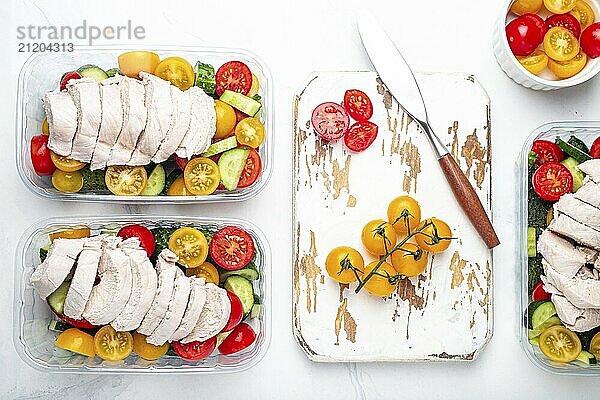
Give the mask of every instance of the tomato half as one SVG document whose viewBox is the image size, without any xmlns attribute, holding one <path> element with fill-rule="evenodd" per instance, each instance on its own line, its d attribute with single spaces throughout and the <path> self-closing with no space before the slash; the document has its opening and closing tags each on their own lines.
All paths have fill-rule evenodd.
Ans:
<svg viewBox="0 0 600 400">
<path fill-rule="evenodd" d="M 551 299 L 551 297 L 543 288 L 543 283 L 541 280 L 534 288 L 532 292 L 532 300 L 534 301 L 538 301 L 542 300 L 546 301 Z"/>
<path fill-rule="evenodd" d="M 190 160 L 187 164 L 184 171 L 184 180 L 186 189 L 194 195 L 208 195 L 215 192 L 220 182 L 221 177 L 218 165 L 210 159 L 205 157 L 197 157 Z"/>
<path fill-rule="evenodd" d="M 548 63 L 548 67 L 552 73 L 556 76 L 561 79 L 567 79 L 572 77 L 576 75 L 584 69 L 587 63 L 587 58 L 586 54 L 581 50 L 575 57 L 570 60 L 566 61 L 557 61 L 550 59 Z"/>
<path fill-rule="evenodd" d="M 539 166 L 547 162 L 561 162 L 564 158 L 564 154 L 558 145 L 550 141 L 544 140 L 537 140 L 533 142 L 532 151 L 537 154 L 535 165 Z"/>
<path fill-rule="evenodd" d="M 575 6 L 570 13 L 580 22 L 581 29 L 585 29 L 592 24 L 595 20 L 595 13 L 591 6 L 587 2 L 583 0 L 579 0 L 575 2 Z"/>
<path fill-rule="evenodd" d="M 65 230 L 57 232 L 50 233 L 49 236 L 51 242 L 58 238 L 73 239 L 83 238 L 90 237 L 91 231 L 89 227 L 80 227 L 82 228 L 77 228 Z"/>
<path fill-rule="evenodd" d="M 204 278 L 207 283 L 213 283 L 218 285 L 220 281 L 219 276 L 219 272 L 214 266 L 214 265 L 207 261 L 206 261 L 199 266 L 194 268 L 188 268 L 184 271 L 186 276 L 194 276 L 200 278 Z"/>
<path fill-rule="evenodd" d="M 187 267 L 190 268 L 198 267 L 205 262 L 208 254 L 208 243 L 204 234 L 196 228 L 190 227 L 182 227 L 173 232 L 170 237 L 168 243 L 168 248 L 178 256 L 178 263 Z"/>
<path fill-rule="evenodd" d="M 95 352 L 94 339 L 91 335 L 76 328 L 69 328 L 62 332 L 56 339 L 55 344 L 58 347 L 75 353 L 84 355 L 88 357 L 95 357 Z"/>
<path fill-rule="evenodd" d="M 506 27 L 506 33 L 509 45 L 512 51 L 515 56 L 527 56 L 534 52 L 535 50 L 542 42 L 547 29 L 544 20 L 536 14 L 525 14 L 510 22 Z"/>
<path fill-rule="evenodd" d="M 357 121 L 362 122 L 369 120 L 373 114 L 373 105 L 370 99 L 367 94 L 360 90 L 355 89 L 345 91 L 344 100 L 344 106 L 349 115 Z"/>
<path fill-rule="evenodd" d="M 313 111 L 311 121 L 313 127 L 318 135 L 324 140 L 329 141 L 341 138 L 348 130 L 350 123 L 350 119 L 348 114 L 344 108 L 338 104 L 331 102 L 326 102 L 317 106 Z"/>
<path fill-rule="evenodd" d="M 189 196 L 193 195 L 192 193 L 187 190 L 184 179 L 183 175 L 178 177 L 177 177 L 169 187 L 167 191 L 167 196 Z"/>
<path fill-rule="evenodd" d="M 378 132 L 378 126 L 370 121 L 366 121 L 364 122 L 358 122 L 352 125 L 344 137 L 344 144 L 351 150 L 357 152 L 365 151 L 376 139 Z"/>
<path fill-rule="evenodd" d="M 52 312 L 62 321 L 76 328 L 83 329 L 94 329 L 99 327 L 92 324 L 85 319 L 77 320 L 71 318 L 59 312 L 52 307 L 49 302 L 47 302 Z"/>
<path fill-rule="evenodd" d="M 218 349 L 221 354 L 228 355 L 239 352 L 247 348 L 256 341 L 256 334 L 250 325 L 246 323 L 241 323 L 224 339 Z"/>
<path fill-rule="evenodd" d="M 159 77 L 170 82 L 181 90 L 184 91 L 193 86 L 195 81 L 195 73 L 191 64 L 186 60 L 180 57 L 168 57 L 161 61 L 156 67 L 154 74 Z"/>
<path fill-rule="evenodd" d="M 52 179 L 51 180 L 54 187 L 59 191 L 65 193 L 75 193 L 81 190 L 83 186 L 83 176 L 80 171 L 66 172 L 59 169 L 56 169 L 52 175 Z"/>
<path fill-rule="evenodd" d="M 549 201 L 558 201 L 560 197 L 572 190 L 573 182 L 573 178 L 571 173 L 568 168 L 558 162 L 547 162 L 538 168 L 533 175 L 532 182 L 535 193 L 543 199 Z"/>
<path fill-rule="evenodd" d="M 235 109 L 228 104 L 219 100 L 215 100 L 216 126 L 216 131 L 213 139 L 223 139 L 230 136 L 232 132 L 233 132 L 237 122 Z"/>
<path fill-rule="evenodd" d="M 581 36 L 581 45 L 583 50 L 587 55 L 589 57 L 594 59 L 600 57 L 600 22 L 594 23 L 584 30 Z"/>
<path fill-rule="evenodd" d="M 109 361 L 117 361 L 122 360 L 129 356 L 133 349 L 133 338 L 130 332 L 117 332 L 111 325 L 106 325 L 99 329 L 94 338 L 95 350 L 97 355 L 103 359 Z"/>
<path fill-rule="evenodd" d="M 590 149 L 590 156 L 593 158 L 600 158 L 600 137 L 599 137 L 595 139 Z"/>
<path fill-rule="evenodd" d="M 157 360 L 166 354 L 169 349 L 169 343 L 167 342 L 161 346 L 157 346 L 152 344 L 147 343 L 147 337 L 135 331 L 132 336 L 133 336 L 133 350 L 137 355 L 143 359 L 151 361 Z"/>
<path fill-rule="evenodd" d="M 147 183 L 147 173 L 144 167 L 120 166 L 109 166 L 106 171 L 105 176 L 105 182 L 109 190 L 116 195 L 135 196 L 139 195 L 144 189 Z"/>
<path fill-rule="evenodd" d="M 144 226 L 137 224 L 129 225 L 123 227 L 118 231 L 117 236 L 121 237 L 125 239 L 133 237 L 139 238 L 141 247 L 145 249 L 149 257 L 151 257 L 155 250 L 156 245 L 154 235 L 149 229 Z"/>
<path fill-rule="evenodd" d="M 50 153 L 52 161 L 57 168 L 65 172 L 72 172 L 77 171 L 85 167 L 86 163 L 81 162 L 65 156 L 61 156 L 52 151 Z"/>
<path fill-rule="evenodd" d="M 589 347 L 589 351 L 595 356 L 597 360 L 600 359 L 600 332 L 599 332 L 595 334 L 591 340 Z"/>
<path fill-rule="evenodd" d="M 60 88 L 61 91 L 66 90 L 66 87 L 69 82 L 70 81 L 74 79 L 80 79 L 83 77 L 76 71 L 71 71 L 66 73 L 61 77 Z"/>
<path fill-rule="evenodd" d="M 246 163 L 237 186 L 239 188 L 245 188 L 250 186 L 256 182 L 262 171 L 262 163 L 261 158 L 259 154 L 256 150 L 251 148 L 250 152 L 247 159 L 246 158 Z"/>
<path fill-rule="evenodd" d="M 242 320 L 244 314 L 243 310 L 243 306 L 238 296 L 228 290 L 227 293 L 231 305 L 231 309 L 229 319 L 225 327 L 220 332 L 226 332 L 231 330 L 240 324 Z"/>
<path fill-rule="evenodd" d="M 554 27 L 558 26 L 563 27 L 567 29 L 573 33 L 578 39 L 581 34 L 581 25 L 579 21 L 571 14 L 556 14 L 552 15 L 546 19 L 546 25 L 548 30 Z"/>
<path fill-rule="evenodd" d="M 539 338 L 540 350 L 549 358 L 553 361 L 560 362 L 569 362 L 575 360 L 582 350 L 581 342 L 578 335 L 561 325 L 555 325 L 543 331 Z"/>
<path fill-rule="evenodd" d="M 154 74 L 157 66 L 160 62 L 160 58 L 158 54 L 146 51 L 131 51 L 119 55 L 118 60 L 119 70 L 126 76 L 133 78 L 139 79 L 139 72 L 145 72 Z"/>
<path fill-rule="evenodd" d="M 326 259 L 325 264 L 327 272 L 331 278 L 340 283 L 352 283 L 357 281 L 357 275 L 360 276 L 364 270 L 364 260 L 361 254 L 353 248 L 346 246 L 340 246 L 331 250 Z"/>
<path fill-rule="evenodd" d="M 551 13 L 556 14 L 563 14 L 568 13 L 573 10 L 575 6 L 576 0 L 544 0 L 544 5 Z"/>
<path fill-rule="evenodd" d="M 259 119 L 252 117 L 248 117 L 239 122 L 235 128 L 235 135 L 237 139 L 238 143 L 248 146 L 252 148 L 258 148 L 263 142 L 265 138 L 265 129 L 263 125 Z"/>
<path fill-rule="evenodd" d="M 518 56 L 516 57 L 520 64 L 529 72 L 535 75 L 539 74 L 547 67 L 549 59 L 547 55 L 541 50 L 535 50 L 533 53 L 527 56 Z"/>
<path fill-rule="evenodd" d="M 178 341 L 172 343 L 175 353 L 181 358 L 188 361 L 198 361 L 202 360 L 206 358 L 212 354 L 216 347 L 217 340 L 215 336 L 203 342 L 196 341 L 184 344 Z"/>
<path fill-rule="evenodd" d="M 511 6 L 510 11 L 518 15 L 522 15 L 528 13 L 537 13 L 541 8 L 543 4 L 543 0 L 515 0 Z"/>
<path fill-rule="evenodd" d="M 40 135 L 32 137 L 30 145 L 30 153 L 33 167 L 37 175 L 44 176 L 52 175 L 56 168 L 56 167 L 52 161 L 51 155 L 51 151 L 48 147 L 48 136 L 44 135 Z"/>
<path fill-rule="evenodd" d="M 552 59 L 558 61 L 567 61 L 575 57 L 579 53 L 580 47 L 578 39 L 573 34 L 570 30 L 562 27 L 552 27 L 546 34 L 543 41 L 546 54 Z"/>
<path fill-rule="evenodd" d="M 253 77 L 251 72 L 247 65 L 240 61 L 231 61 L 225 63 L 217 70 L 215 78 L 216 82 L 216 93 L 220 96 L 225 90 L 229 90 L 247 95 L 250 91 L 253 81 Z"/>
<path fill-rule="evenodd" d="M 228 226 L 217 231 L 214 235 L 210 243 L 210 255 L 213 261 L 221 267 L 227 270 L 238 270 L 246 266 L 253 258 L 255 251 L 254 241 L 250 235 L 244 230 L 238 227 L 232 226 Z"/>
</svg>

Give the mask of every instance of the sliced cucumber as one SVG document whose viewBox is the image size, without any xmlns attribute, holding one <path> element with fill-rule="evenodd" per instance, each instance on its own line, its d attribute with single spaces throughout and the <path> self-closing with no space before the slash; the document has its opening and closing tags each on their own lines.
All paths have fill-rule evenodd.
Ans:
<svg viewBox="0 0 600 400">
<path fill-rule="evenodd" d="M 92 64 L 88 64 L 79 68 L 77 71 L 82 77 L 87 78 L 94 78 L 98 82 L 108 78 L 108 76 L 106 72 L 97 66 Z"/>
<path fill-rule="evenodd" d="M 586 144 L 580 139 L 573 135 L 571 135 L 569 139 L 568 138 L 567 143 L 587 154 L 589 154 L 590 150 Z"/>
<path fill-rule="evenodd" d="M 583 186 L 583 181 L 586 175 L 578 169 L 579 162 L 572 157 L 569 157 L 560 162 L 570 171 L 573 178 L 573 183 L 572 192 L 576 192 L 580 188 Z"/>
<path fill-rule="evenodd" d="M 240 93 L 234 92 L 226 89 L 220 97 L 220 100 L 224 102 L 250 116 L 253 116 L 257 114 L 261 107 L 261 103 L 251 98 Z"/>
<path fill-rule="evenodd" d="M 257 280 L 259 277 L 259 273 L 255 269 L 249 268 L 248 269 L 247 267 L 242 269 L 234 271 L 227 271 L 221 274 L 220 277 L 221 282 L 225 282 L 229 277 L 234 276 L 240 276 L 245 278 L 251 281 Z"/>
<path fill-rule="evenodd" d="M 579 148 L 572 145 L 557 137 L 556 143 L 561 149 L 571 157 L 575 159 L 577 162 L 582 163 L 591 159 L 591 156 L 580 150 Z"/>
<path fill-rule="evenodd" d="M 231 334 L 233 330 L 229 330 L 231 331 L 222 332 L 217 335 L 216 340 L 216 347 L 218 348 L 227 337 Z"/>
<path fill-rule="evenodd" d="M 236 189 L 250 152 L 249 148 L 236 148 L 224 152 L 219 159 L 218 164 L 221 176 L 221 181 L 227 190 L 234 190 Z"/>
<path fill-rule="evenodd" d="M 208 157 L 225 152 L 226 151 L 237 147 L 238 143 L 235 136 L 231 136 L 231 137 L 218 141 L 212 144 L 205 152 L 200 155 L 203 157 Z"/>
<path fill-rule="evenodd" d="M 161 164 L 157 164 L 152 171 L 148 177 L 146 186 L 140 195 L 145 196 L 158 196 L 162 192 L 165 187 L 166 179 L 166 174 L 164 168 Z"/>
<path fill-rule="evenodd" d="M 245 278 L 241 276 L 231 276 L 225 281 L 224 288 L 230 291 L 238 296 L 243 306 L 243 311 L 245 315 L 250 312 L 254 304 L 254 292 L 253 287 L 251 282 Z"/>
<path fill-rule="evenodd" d="M 46 259 L 48 252 L 50 248 L 50 244 L 47 245 L 41 248 L 40 249 L 39 253 L 40 257 L 40 262 L 44 262 L 45 258 Z"/>
<path fill-rule="evenodd" d="M 62 332 L 72 327 L 68 324 L 62 321 L 56 320 L 51 320 L 49 324 L 48 329 L 51 331 L 58 332 Z"/>
<path fill-rule="evenodd" d="M 592 364 L 595 359 L 594 355 L 584 350 L 580 352 L 580 353 L 576 359 L 578 361 L 582 362 L 587 365 L 588 365 Z"/>
<path fill-rule="evenodd" d="M 254 304 L 251 310 L 250 314 L 250 318 L 255 319 L 253 318 L 257 318 L 260 316 L 262 309 L 262 304 Z"/>
<path fill-rule="evenodd" d="M 532 327 L 534 330 L 538 327 L 542 325 L 546 321 L 556 315 L 556 309 L 554 305 L 551 301 L 546 301 L 537 307 L 531 316 Z"/>
<path fill-rule="evenodd" d="M 205 94 L 211 95 L 215 93 L 216 84 L 214 67 L 212 65 L 203 63 L 198 61 L 195 66 L 195 86 L 199 87 L 204 90 Z"/>
<path fill-rule="evenodd" d="M 556 316 L 553 316 L 544 322 L 539 326 L 536 328 L 528 330 L 528 339 L 532 339 L 537 337 L 541 335 L 542 332 L 551 327 L 557 325 L 562 325 L 562 321 Z"/>
<path fill-rule="evenodd" d="M 528 227 L 527 232 L 527 249 L 528 257 L 535 257 L 537 256 L 536 235 L 536 228 L 534 227 Z"/>
<path fill-rule="evenodd" d="M 119 75 L 123 75 L 119 68 L 113 68 L 106 71 L 106 74 L 109 78 L 112 77 Z"/>
<path fill-rule="evenodd" d="M 53 292 L 47 297 L 47 301 L 50 307 L 59 315 L 63 315 L 64 309 L 64 303 L 70 286 L 70 282 L 65 281 Z"/>
<path fill-rule="evenodd" d="M 529 342 L 531 345 L 539 347 L 539 336 L 529 339 Z"/>
</svg>

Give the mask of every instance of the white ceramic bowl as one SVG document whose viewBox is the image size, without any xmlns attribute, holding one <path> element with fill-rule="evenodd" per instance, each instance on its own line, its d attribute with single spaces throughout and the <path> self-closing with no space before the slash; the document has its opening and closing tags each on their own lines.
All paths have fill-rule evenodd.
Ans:
<svg viewBox="0 0 600 400">
<path fill-rule="evenodd" d="M 578 74 L 571 78 L 560 80 L 551 77 L 551 73 L 541 76 L 536 76 L 527 71 L 518 61 L 511 51 L 505 32 L 505 27 L 514 17 L 510 12 L 510 8 L 514 0 L 508 0 L 501 11 L 493 37 L 493 46 L 495 56 L 500 66 L 509 77 L 517 83 L 528 88 L 536 90 L 555 90 L 563 88 L 570 87 L 583 83 L 589 80 L 600 73 L 600 58 L 593 59 L 589 58 L 586 67 Z M 586 0 L 592 7 L 596 15 L 596 21 L 600 20 L 600 2 L 597 0 Z"/>
</svg>

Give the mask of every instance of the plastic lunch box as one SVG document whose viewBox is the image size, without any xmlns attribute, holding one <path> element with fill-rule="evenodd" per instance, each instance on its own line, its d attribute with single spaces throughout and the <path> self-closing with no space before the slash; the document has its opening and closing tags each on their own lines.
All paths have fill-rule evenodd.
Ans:
<svg viewBox="0 0 600 400">
<path fill-rule="evenodd" d="M 528 275 L 527 236 L 528 214 L 528 156 L 534 140 L 543 139 L 553 141 L 559 136 L 566 141 L 572 134 L 590 145 L 600 134 L 600 121 L 581 122 L 577 121 L 567 121 L 565 122 L 554 122 L 543 125 L 534 130 L 527 138 L 517 161 L 517 181 L 516 218 L 515 222 L 516 232 L 516 246 L 517 266 L 516 270 L 518 286 L 517 290 L 518 294 L 517 311 L 521 317 L 518 321 L 517 331 L 520 342 L 528 358 L 538 367 L 549 372 L 568 375 L 600 376 L 600 365 L 587 365 L 575 363 L 557 363 L 550 360 L 543 354 L 539 348 L 529 344 L 525 319 L 526 312 L 530 299 L 528 291 Z"/>
<path fill-rule="evenodd" d="M 271 288 L 270 284 L 271 252 L 265 235 L 255 226 L 247 221 L 236 219 L 218 219 L 156 216 L 144 215 L 117 215 L 101 217 L 93 216 L 65 217 L 47 219 L 36 223 L 24 232 L 21 238 L 16 252 L 15 267 L 13 341 L 18 354 L 29 365 L 44 372 L 71 373 L 222 373 L 243 371 L 255 365 L 265 354 L 269 345 L 271 328 L 270 305 Z M 93 235 L 106 230 L 114 230 L 129 223 L 142 223 L 149 227 L 158 226 L 178 226 L 186 224 L 197 225 L 218 229 L 228 225 L 236 225 L 244 228 L 254 238 L 256 251 L 256 263 L 261 278 L 254 283 L 255 293 L 260 296 L 263 305 L 260 315 L 250 321 L 257 335 L 255 343 L 245 350 L 228 356 L 215 353 L 206 359 L 198 362 L 188 362 L 176 356 L 167 355 L 155 361 L 146 361 L 133 354 L 123 361 L 117 362 L 109 362 L 96 357 L 92 359 L 63 350 L 53 345 L 58 333 L 48 330 L 48 324 L 53 315 L 45 301 L 35 292 L 29 281 L 34 268 L 39 264 L 39 249 L 49 243 L 48 233 L 79 226 L 90 226 Z"/>
<path fill-rule="evenodd" d="M 36 53 L 29 58 L 22 68 L 19 76 L 16 118 L 16 160 L 18 173 L 26 186 L 37 195 L 47 198 L 62 200 L 157 204 L 203 203 L 247 200 L 255 196 L 264 188 L 271 174 L 273 151 L 273 114 L 271 76 L 267 66 L 256 56 L 249 52 L 239 49 L 225 49 L 221 48 L 152 46 L 151 50 L 163 57 L 180 56 L 193 63 L 200 60 L 213 65 L 217 68 L 226 61 L 240 60 L 247 64 L 259 80 L 261 85 L 259 94 L 263 97 L 263 106 L 260 112 L 265 125 L 266 137 L 259 151 L 262 161 L 263 171 L 256 183 L 250 187 L 229 192 L 221 191 L 207 196 L 117 196 L 110 194 L 78 193 L 62 193 L 53 188 L 49 177 L 39 177 L 33 169 L 30 156 L 29 142 L 32 137 L 41 133 L 41 125 L 45 116 L 41 100 L 44 94 L 58 87 L 60 78 L 65 71 L 73 70 L 85 64 L 96 64 L 105 68 L 117 66 L 117 56 L 125 51 L 140 50 L 132 47 L 76 46 L 73 53 Z"/>
</svg>

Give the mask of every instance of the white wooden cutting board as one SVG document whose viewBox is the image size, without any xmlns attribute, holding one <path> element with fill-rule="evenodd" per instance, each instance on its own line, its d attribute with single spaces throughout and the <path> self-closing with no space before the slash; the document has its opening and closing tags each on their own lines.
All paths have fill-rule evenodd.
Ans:
<svg viewBox="0 0 600 400">
<path fill-rule="evenodd" d="M 492 335 L 492 254 L 482 242 L 453 197 L 425 137 L 401 110 L 374 72 L 320 72 L 313 74 L 296 96 L 294 104 L 294 164 L 293 197 L 294 216 L 293 327 L 297 341 L 310 359 L 323 362 L 474 360 Z M 365 264 L 375 259 L 363 249 L 360 239 L 361 228 L 371 219 L 386 218 L 387 205 L 393 198 L 408 193 L 420 202 L 423 218 L 435 216 L 444 220 L 453 228 L 453 236 L 457 238 L 446 252 L 435 256 L 421 276 L 401 281 L 396 292 L 386 299 L 370 296 L 365 291 L 355 294 L 356 283 L 346 287 L 331 280 L 325 270 L 325 258 L 332 248 L 342 245 L 352 246 L 363 253 Z M 417 75 L 427 106 L 433 128 L 448 147 L 476 189 L 487 211 L 491 214 L 491 150 L 490 104 L 487 94 L 472 75 L 458 74 L 425 73 Z M 341 103 L 345 90 L 354 88 L 364 90 L 374 102 L 373 122 L 379 125 L 379 134 L 373 145 L 362 153 L 350 153 L 340 141 L 328 144 L 319 140 L 310 124 L 311 111 L 320 103 L 330 101 Z"/>
</svg>

